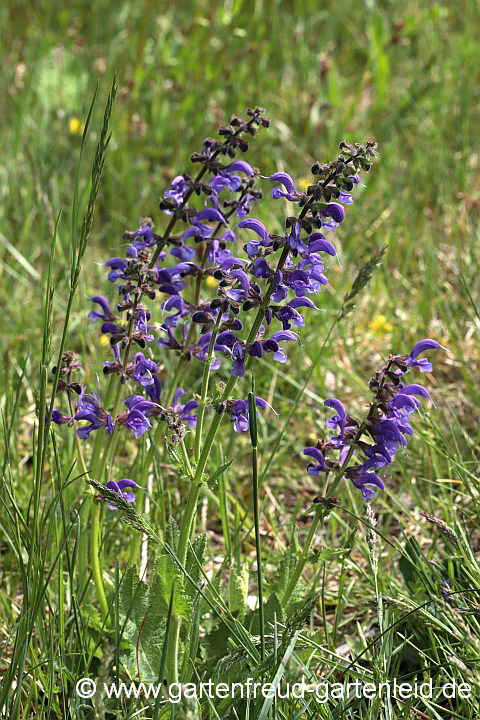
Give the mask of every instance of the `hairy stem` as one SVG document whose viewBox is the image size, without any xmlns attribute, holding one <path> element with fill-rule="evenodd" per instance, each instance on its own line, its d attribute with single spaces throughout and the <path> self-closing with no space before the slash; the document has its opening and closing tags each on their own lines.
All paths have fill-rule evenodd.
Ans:
<svg viewBox="0 0 480 720">
<path fill-rule="evenodd" d="M 107 619 L 109 610 L 104 588 L 101 568 L 100 547 L 101 524 L 100 520 L 101 512 L 101 501 L 98 500 L 93 503 L 91 523 L 92 523 L 91 536 L 92 573 L 95 584 L 97 599 L 100 605 L 101 615 L 103 620 Z"/>
<path fill-rule="evenodd" d="M 315 517 L 313 521 L 301 555 L 298 561 L 293 575 L 290 581 L 284 596 L 282 599 L 282 606 L 286 608 L 301 576 L 307 560 L 315 535 L 319 522 L 324 518 L 324 510 L 322 506 L 317 506 Z"/>
</svg>

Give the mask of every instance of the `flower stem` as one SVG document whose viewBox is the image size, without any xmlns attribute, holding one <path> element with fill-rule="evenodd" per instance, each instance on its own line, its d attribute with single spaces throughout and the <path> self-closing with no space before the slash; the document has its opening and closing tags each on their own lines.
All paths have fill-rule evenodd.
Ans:
<svg viewBox="0 0 480 720">
<path fill-rule="evenodd" d="M 264 615 L 263 592 L 263 580 L 261 554 L 260 539 L 259 509 L 258 494 L 258 475 L 257 446 L 258 442 L 257 435 L 256 409 L 255 394 L 255 377 L 253 374 L 252 381 L 252 391 L 248 395 L 249 427 L 251 439 L 252 451 L 252 487 L 255 533 L 256 554 L 257 566 L 257 576 L 260 630 L 261 642 L 261 661 L 263 662 L 265 658 L 265 632 Z"/>
<path fill-rule="evenodd" d="M 315 517 L 313 521 L 306 541 L 301 555 L 298 561 L 293 575 L 290 581 L 282 601 L 282 606 L 286 608 L 301 576 L 307 560 L 319 522 L 324 518 L 324 510 L 322 506 L 317 506 Z"/>
<path fill-rule="evenodd" d="M 101 501 L 97 500 L 93 503 L 91 523 L 92 523 L 91 542 L 92 566 L 93 579 L 95 583 L 97 599 L 100 605 L 101 615 L 104 621 L 107 619 L 109 610 L 104 588 L 101 568 L 100 549 L 100 544 L 101 524 L 100 520 L 101 510 Z"/>
<path fill-rule="evenodd" d="M 100 605 L 102 619 L 106 620 L 108 616 L 108 604 L 106 598 L 103 582 L 100 552 L 102 528 L 100 501 L 95 501 L 93 505 L 91 524 L 91 552 L 92 572 L 95 584 L 97 599 Z M 104 447 L 101 459 L 98 452 L 94 458 L 95 464 L 92 463 L 92 473 L 99 482 L 103 482 L 105 469 L 117 430 L 114 430 L 108 439 Z M 122 393 L 122 386 L 117 377 L 117 383 L 108 386 L 107 396 L 113 394 L 113 388 L 117 385 L 116 390 L 116 394 L 112 416 L 116 416 Z"/>
<path fill-rule="evenodd" d="M 187 505 L 182 519 L 177 554 L 180 565 L 184 568 L 186 561 L 189 541 L 194 517 L 197 505 L 198 497 L 201 486 L 192 478 Z M 181 618 L 173 614 L 167 654 L 168 680 L 170 684 L 174 682 L 178 682 L 178 664 Z"/>
</svg>

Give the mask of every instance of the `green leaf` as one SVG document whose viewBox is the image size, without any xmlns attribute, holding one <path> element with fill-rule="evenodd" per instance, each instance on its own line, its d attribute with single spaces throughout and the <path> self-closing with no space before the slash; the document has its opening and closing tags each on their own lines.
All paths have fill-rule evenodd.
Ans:
<svg viewBox="0 0 480 720">
<path fill-rule="evenodd" d="M 278 596 L 274 593 L 272 593 L 264 605 L 264 614 L 265 630 L 266 634 L 272 634 L 275 622 L 285 623 L 285 612 L 280 603 Z M 258 608 L 253 612 L 248 613 L 244 623 L 253 635 L 260 635 L 260 629 L 259 610 Z"/>
<path fill-rule="evenodd" d="M 177 565 L 168 554 L 164 554 L 159 556 L 155 564 L 155 573 L 156 577 L 152 587 L 152 591 L 155 597 L 155 606 L 166 615 L 168 611 L 172 589 L 174 586 L 172 612 L 173 616 L 188 618 L 191 616 L 191 608 L 192 604 L 190 599 L 183 588 L 183 575 Z"/>
<path fill-rule="evenodd" d="M 179 531 L 178 526 L 174 518 L 170 516 L 167 522 L 165 537 L 167 545 L 176 551 L 178 546 L 179 535 Z"/>
<path fill-rule="evenodd" d="M 176 468 L 180 470 L 182 474 L 185 472 L 184 464 L 183 461 L 177 453 L 173 445 L 170 441 L 166 435 L 164 438 L 164 443 L 172 463 Z"/>
<path fill-rule="evenodd" d="M 210 489 L 214 489 L 217 484 L 219 479 L 223 474 L 230 466 L 234 460 L 228 462 L 221 465 L 210 477 L 206 482 L 206 484 Z"/>
<path fill-rule="evenodd" d="M 123 637 L 128 643 L 128 649 L 121 654 L 122 660 L 126 666 L 134 675 L 138 674 L 143 681 L 155 682 L 158 678 L 158 672 L 165 632 L 168 601 L 166 611 L 161 602 L 157 602 L 154 589 L 139 579 L 135 568 L 129 568 L 123 577 L 119 592 L 119 606 L 120 624 L 123 629 Z"/>
<path fill-rule="evenodd" d="M 228 582 L 229 602 L 229 609 L 231 613 L 238 612 L 239 619 L 244 617 L 248 596 L 249 572 L 249 567 L 248 563 L 244 563 L 240 566 L 234 565 L 230 574 Z"/>
<path fill-rule="evenodd" d="M 199 584 L 202 576 L 201 569 L 202 571 L 205 561 L 205 553 L 207 545 L 207 535 L 204 533 L 195 538 L 188 550 L 186 562 L 186 570 L 188 574 L 197 585 Z M 186 593 L 193 600 L 198 594 L 196 589 L 193 584 L 187 581 Z"/>
<path fill-rule="evenodd" d="M 273 579 L 271 586 L 271 591 L 277 595 L 281 599 L 283 598 L 295 569 L 300 549 L 298 543 L 296 527 L 294 525 L 292 533 L 290 544 L 281 561 Z"/>
</svg>

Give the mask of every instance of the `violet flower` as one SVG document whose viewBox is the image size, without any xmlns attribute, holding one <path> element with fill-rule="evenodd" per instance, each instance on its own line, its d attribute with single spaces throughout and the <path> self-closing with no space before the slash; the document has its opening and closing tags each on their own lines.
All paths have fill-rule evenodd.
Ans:
<svg viewBox="0 0 480 720">
<path fill-rule="evenodd" d="M 105 431 L 111 436 L 115 428 L 115 423 L 111 415 L 101 406 L 99 398 L 94 393 L 86 395 L 82 393 L 77 400 L 75 420 L 80 421 L 84 420 L 89 422 L 90 424 L 77 429 L 77 436 L 83 440 L 87 440 L 91 432 L 104 426 Z"/>
<path fill-rule="evenodd" d="M 286 192 L 282 191 L 280 187 L 278 186 L 272 189 L 272 196 L 274 199 L 285 198 L 292 201 L 298 199 L 295 185 L 291 177 L 286 173 L 282 172 L 278 172 L 266 178 L 273 182 L 278 182 L 286 188 Z"/>
<path fill-rule="evenodd" d="M 157 369 L 157 366 L 155 362 L 144 357 L 143 353 L 139 352 L 134 355 L 132 359 L 134 366 L 134 370 L 131 378 L 145 387 L 154 383 L 153 376 Z"/>
<path fill-rule="evenodd" d="M 405 385 L 399 378 L 408 372 L 410 367 L 419 366 L 423 372 L 431 371 L 432 367 L 428 360 L 417 360 L 418 355 L 425 351 L 442 347 L 437 341 L 426 339 L 416 343 L 408 356 L 402 355 L 390 356 L 388 366 L 377 372 L 368 385 L 376 392 L 365 426 L 370 436 L 374 438 L 374 445 L 370 445 L 358 439 L 355 446 L 365 454 L 366 460 L 361 464 L 352 465 L 345 469 L 345 474 L 360 491 L 365 501 L 375 498 L 376 489 L 384 489 L 384 482 L 374 471 L 392 463 L 399 448 L 407 446 L 409 437 L 414 433 L 409 421 L 411 416 L 420 406 L 420 398 L 429 398 L 428 391 L 422 386 L 415 383 Z M 356 434 L 358 423 L 348 416 L 342 403 L 337 398 L 330 398 L 324 402 L 324 406 L 335 409 L 338 413 L 325 421 L 327 427 L 340 430 L 338 435 L 329 439 L 328 446 L 341 449 L 340 462 L 346 457 Z M 310 475 L 328 471 L 329 467 L 325 464 L 323 454 L 317 448 L 308 448 L 303 452 L 318 460 L 318 465 L 309 465 L 307 469 Z"/>
<path fill-rule="evenodd" d="M 135 481 L 126 478 L 118 481 L 111 480 L 107 482 L 106 487 L 111 490 L 115 492 L 125 500 L 129 503 L 134 503 L 136 499 L 135 493 L 129 491 L 123 492 L 125 488 L 130 488 L 135 489 L 139 487 Z M 118 509 L 114 504 L 108 504 L 108 508 L 112 510 Z"/>
<path fill-rule="evenodd" d="M 185 390 L 179 386 L 174 394 L 172 402 L 172 409 L 179 414 L 179 418 L 185 422 L 191 428 L 196 428 L 197 416 L 193 412 L 199 405 L 197 401 L 192 399 L 183 405 L 179 403 L 180 398 L 185 394 Z"/>
<path fill-rule="evenodd" d="M 227 402 L 226 413 L 230 415 L 232 424 L 234 431 L 238 433 L 247 431 L 249 427 L 249 419 L 248 400 L 234 400 Z M 278 417 L 278 415 L 270 404 L 266 401 L 259 397 L 255 397 L 255 403 L 257 407 L 267 408 L 267 407 L 271 408 Z"/>
</svg>

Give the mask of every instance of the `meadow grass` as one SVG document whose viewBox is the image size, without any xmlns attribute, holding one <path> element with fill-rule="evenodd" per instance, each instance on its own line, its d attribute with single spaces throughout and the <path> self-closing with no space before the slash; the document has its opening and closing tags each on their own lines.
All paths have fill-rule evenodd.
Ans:
<svg viewBox="0 0 480 720">
<path fill-rule="evenodd" d="M 380 157 L 336 236 L 340 263 L 333 262 L 328 289 L 316 303 L 325 310 L 302 331 L 302 346 L 290 350 L 288 364 L 280 366 L 263 359 L 256 366 L 256 391 L 281 414 L 261 413 L 256 425 L 255 490 L 252 498 L 252 437 L 228 432 L 208 467 L 210 471 L 234 458 L 215 490 L 202 493 L 196 524 L 209 540 L 203 564 L 187 563 L 195 621 L 181 678 L 226 681 L 249 676 L 271 682 L 361 679 L 471 683 L 472 696 L 447 700 L 360 700 L 323 704 L 313 697 L 287 702 L 216 703 L 168 708 L 176 718 L 478 718 L 480 630 L 478 622 L 480 526 L 478 519 L 479 465 L 479 290 L 478 7 L 472 0 L 456 3 L 298 2 L 137 2 L 55 3 L 5 1 L 0 8 L 3 33 L 0 91 L 2 155 L 0 169 L 0 298 L 3 306 L 1 395 L 2 439 L 0 630 L 2 647 L 0 705 L 7 718 L 164 717 L 166 706 L 147 699 L 108 699 L 98 691 L 93 704 L 75 694 L 76 679 L 89 676 L 103 682 L 138 679 L 137 669 L 158 658 L 152 673 L 161 680 L 170 661 L 168 641 L 176 582 L 166 583 L 156 599 L 127 572 L 129 527 L 116 513 L 106 516 L 103 576 L 112 602 L 112 624 L 104 627 L 90 578 L 76 594 L 83 533 L 81 507 L 86 497 L 74 436 L 57 428 L 44 440 L 37 412 L 51 395 L 48 372 L 58 355 L 67 308 L 71 312 L 65 346 L 83 355 L 86 383 L 93 389 L 104 347 L 86 319 L 91 296 L 102 291 L 104 271 L 98 267 L 142 217 L 152 217 L 159 229 L 166 225 L 157 205 L 174 176 L 190 168 L 190 154 L 232 114 L 260 104 L 273 122 L 255 141 L 248 159 L 267 174 L 283 170 L 308 184 L 311 163 L 335 157 L 339 141 L 377 140 Z M 311 501 L 323 491 L 297 454 L 325 433 L 323 399 L 337 396 L 359 417 L 369 402 L 368 380 L 390 352 L 406 352 L 422 337 L 433 337 L 449 349 L 438 354 L 427 383 L 432 399 L 406 451 L 398 455 L 384 488 L 366 512 L 360 494 L 346 482 L 340 485 L 327 522 L 320 524 L 303 578 L 313 600 L 307 605 L 299 598 L 288 616 L 267 597 L 278 590 L 280 567 L 297 559 L 316 515 Z M 155 455 L 149 515 L 135 521 L 150 540 L 149 580 L 155 546 L 176 547 L 171 515 L 178 517 L 186 501 L 186 486 L 178 482 L 174 460 L 162 452 Z M 71 304 L 72 239 L 81 247 L 82 221 L 91 193 L 91 171 L 114 72 L 119 86 L 109 127 L 112 132 L 88 244 Z M 389 245 L 381 266 L 356 300 L 356 310 L 327 333 L 362 264 L 383 245 Z M 147 450 L 127 439 L 117 450 L 116 463 L 126 477 Z M 261 218 L 272 232 L 280 232 L 285 214 L 270 203 Z M 259 582 L 266 599 L 264 624 L 243 602 L 256 603 Z M 81 136 L 98 81 L 98 92 L 84 143 Z M 191 391 L 201 393 L 201 379 L 190 375 Z M 144 647 L 137 632 L 145 623 L 149 642 Z M 166 355 L 164 371 L 171 376 L 173 364 Z"/>
</svg>

